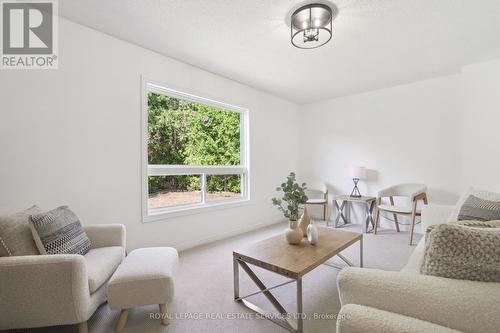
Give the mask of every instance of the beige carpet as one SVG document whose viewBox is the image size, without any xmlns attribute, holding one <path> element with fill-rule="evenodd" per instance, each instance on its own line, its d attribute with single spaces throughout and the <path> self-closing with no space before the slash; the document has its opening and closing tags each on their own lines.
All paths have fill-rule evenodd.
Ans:
<svg viewBox="0 0 500 333">
<path fill-rule="evenodd" d="M 161 326 L 159 320 L 149 318 L 159 311 L 157 306 L 147 306 L 131 310 L 124 333 L 207 332 L 213 333 L 224 332 L 252 333 L 257 332 L 288 332 L 269 321 L 262 319 L 240 319 L 253 313 L 233 300 L 232 250 L 248 243 L 257 241 L 266 237 L 282 233 L 286 225 L 279 224 L 252 232 L 188 250 L 180 253 L 180 268 L 174 300 L 168 309 L 174 317 L 171 324 L 167 327 Z M 336 286 L 337 269 L 322 265 L 305 276 L 303 280 L 304 310 L 309 316 L 319 315 L 324 319 L 306 320 L 304 324 L 304 331 L 314 333 L 335 331 L 335 320 L 331 319 L 340 309 Z M 379 235 L 367 234 L 364 239 L 364 253 L 365 267 L 378 268 L 389 270 L 398 270 L 403 267 L 414 248 L 407 245 L 408 236 L 406 232 L 397 233 L 393 230 L 382 230 Z M 119 313 L 103 304 L 89 321 L 89 332 L 94 333 L 112 333 Z M 289 284 L 274 291 L 276 296 L 289 311 L 295 311 L 295 284 Z M 48 332 L 60 333 L 65 332 L 77 332 L 76 325 L 50 328 L 10 331 L 35 333 Z M 258 270 L 258 275 L 269 286 L 285 281 L 285 279 L 269 272 Z M 242 296 L 256 290 L 256 286 L 241 272 L 240 283 Z M 359 254 L 358 244 L 342 252 L 357 265 Z M 249 299 L 267 310 L 273 309 L 262 295 L 258 295 Z M 343 229 L 361 232 L 361 226 L 355 225 Z"/>
</svg>

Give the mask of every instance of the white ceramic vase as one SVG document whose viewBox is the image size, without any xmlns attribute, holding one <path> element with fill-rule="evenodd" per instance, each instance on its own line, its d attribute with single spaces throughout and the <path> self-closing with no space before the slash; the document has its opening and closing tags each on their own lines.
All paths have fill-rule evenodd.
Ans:
<svg viewBox="0 0 500 333">
<path fill-rule="evenodd" d="M 302 229 L 303 233 L 303 237 L 307 237 L 307 229 L 311 221 L 310 217 L 308 213 L 307 207 L 305 207 L 301 218 L 300 220 L 299 227 Z"/>
<path fill-rule="evenodd" d="M 311 219 L 309 226 L 307 228 L 307 236 L 308 242 L 312 245 L 316 245 L 318 241 L 318 231 L 316 226 Z"/>
</svg>

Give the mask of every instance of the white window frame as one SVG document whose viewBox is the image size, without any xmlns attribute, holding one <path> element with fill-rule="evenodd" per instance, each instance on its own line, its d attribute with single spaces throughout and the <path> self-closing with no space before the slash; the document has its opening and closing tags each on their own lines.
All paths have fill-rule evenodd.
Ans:
<svg viewBox="0 0 500 333">
<path fill-rule="evenodd" d="M 249 203 L 250 197 L 249 143 L 248 130 L 248 110 L 244 108 L 183 92 L 169 88 L 164 84 L 145 79 L 142 79 L 142 110 L 141 114 L 142 154 L 142 222 L 149 222 L 161 220 L 177 216 L 200 213 L 215 209 L 228 208 Z M 232 166 L 183 165 L 148 165 L 148 158 L 148 104 L 147 94 L 151 92 L 212 106 L 240 114 L 240 165 Z M 197 203 L 172 206 L 156 209 L 152 212 L 148 207 L 148 176 L 169 176 L 172 175 L 201 175 L 201 202 Z M 241 197 L 211 201 L 206 201 L 205 183 L 207 175 L 241 175 Z"/>
</svg>

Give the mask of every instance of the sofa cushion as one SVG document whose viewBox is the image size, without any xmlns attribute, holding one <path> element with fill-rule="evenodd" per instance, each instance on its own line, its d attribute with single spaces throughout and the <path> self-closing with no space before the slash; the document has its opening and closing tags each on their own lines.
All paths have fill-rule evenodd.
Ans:
<svg viewBox="0 0 500 333">
<path fill-rule="evenodd" d="M 471 195 L 481 199 L 493 201 L 500 201 L 500 193 L 492 192 L 471 187 L 466 191 L 464 192 L 458 200 L 452 212 L 448 218 L 446 222 L 453 222 L 457 221 L 463 204 L 469 197 Z"/>
<path fill-rule="evenodd" d="M 431 275 L 448 278 L 488 282 L 500 282 L 500 221 L 483 222 L 479 221 L 464 221 L 466 222 L 444 224 L 428 227 L 425 239 L 426 247 L 421 269 L 422 274 Z"/>
<path fill-rule="evenodd" d="M 345 304 L 342 308 L 337 317 L 337 333 L 399 333 L 403 332 L 408 333 L 462 333 L 453 329 L 422 320 L 392 312 L 380 310 L 372 307 L 355 304 Z"/>
<path fill-rule="evenodd" d="M 89 239 L 84 231 L 78 218 L 67 206 L 62 206 L 45 213 L 31 215 L 31 228 L 34 239 L 38 249 L 41 254 L 79 254 L 84 255 L 89 251 L 91 244 Z"/>
<path fill-rule="evenodd" d="M 479 198 L 473 195 L 470 195 L 463 204 L 460 210 L 458 217 L 458 221 L 467 220 L 474 220 L 483 221 L 500 220 L 500 201 L 495 201 L 484 199 Z"/>
<path fill-rule="evenodd" d="M 92 249 L 84 256 L 86 263 L 89 282 L 89 288 L 91 294 L 98 290 L 113 274 L 123 260 L 123 248 L 119 246 L 113 246 L 111 247 L 105 247 Z"/>
<path fill-rule="evenodd" d="M 5 256 L 39 255 L 39 253 L 36 247 L 30 228 L 30 215 L 40 213 L 43 211 L 36 206 L 33 206 L 23 211 L 7 214 L 0 215 L 0 257 Z"/>
</svg>

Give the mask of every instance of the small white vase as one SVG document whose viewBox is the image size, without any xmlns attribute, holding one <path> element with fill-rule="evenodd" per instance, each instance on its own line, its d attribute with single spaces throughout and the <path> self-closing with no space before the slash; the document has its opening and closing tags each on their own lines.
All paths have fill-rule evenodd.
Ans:
<svg viewBox="0 0 500 333">
<path fill-rule="evenodd" d="M 305 207 L 301 218 L 300 220 L 299 227 L 302 229 L 303 233 L 303 237 L 307 237 L 307 229 L 311 221 L 310 217 L 308 213 L 307 207 Z"/>
<path fill-rule="evenodd" d="M 318 241 L 318 231 L 316 226 L 311 219 L 309 226 L 307 228 L 307 236 L 308 242 L 312 245 L 316 245 Z"/>
</svg>

